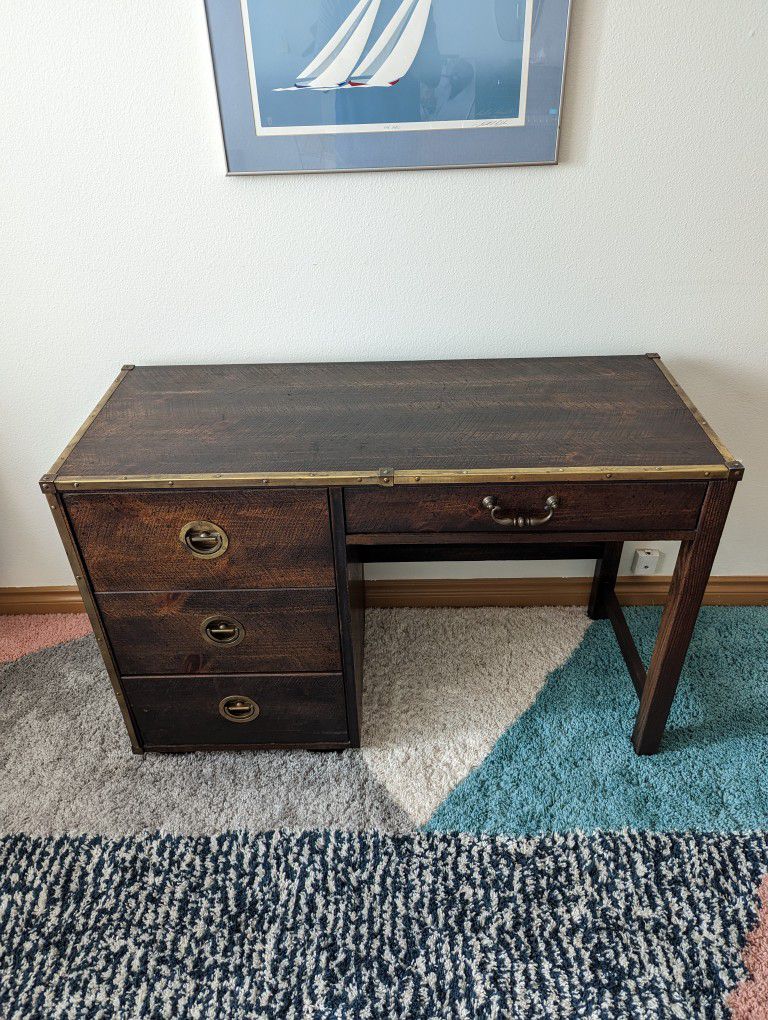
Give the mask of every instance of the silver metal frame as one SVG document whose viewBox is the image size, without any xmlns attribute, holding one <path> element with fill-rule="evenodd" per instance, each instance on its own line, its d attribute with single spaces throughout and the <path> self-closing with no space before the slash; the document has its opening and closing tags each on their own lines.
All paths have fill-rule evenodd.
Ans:
<svg viewBox="0 0 768 1020">
<path fill-rule="evenodd" d="M 538 162 L 469 163 L 421 166 L 389 167 L 367 167 L 297 170 L 271 170 L 233 171 L 229 168 L 216 70 L 216 63 L 211 42 L 211 28 L 208 13 L 208 0 L 203 0 L 204 9 L 209 40 L 209 46 L 219 120 L 221 142 L 224 154 L 226 177 L 246 177 L 364 173 L 373 173 L 462 169 L 491 169 L 496 168 L 553 166 L 559 164 L 559 155 L 564 92 L 570 42 L 570 35 L 573 0 L 568 0 L 568 9 L 565 36 L 565 44 L 555 143 L 555 160 Z"/>
</svg>

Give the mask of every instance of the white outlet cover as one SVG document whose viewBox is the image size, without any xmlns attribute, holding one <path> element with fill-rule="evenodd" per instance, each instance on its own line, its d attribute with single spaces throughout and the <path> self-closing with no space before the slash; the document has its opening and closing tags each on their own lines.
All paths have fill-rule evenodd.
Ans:
<svg viewBox="0 0 768 1020">
<path fill-rule="evenodd" d="M 632 573 L 636 575 L 647 574 L 652 574 L 656 572 L 660 563 L 661 557 L 661 552 L 657 549 L 649 548 L 651 549 L 638 549 L 635 551 L 632 563 Z"/>
</svg>

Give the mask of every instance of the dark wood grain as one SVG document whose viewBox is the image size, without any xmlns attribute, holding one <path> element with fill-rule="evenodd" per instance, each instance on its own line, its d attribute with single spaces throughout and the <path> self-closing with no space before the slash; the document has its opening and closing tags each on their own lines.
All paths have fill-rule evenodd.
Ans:
<svg viewBox="0 0 768 1020">
<path fill-rule="evenodd" d="M 607 598 L 614 592 L 624 542 L 609 542 L 604 544 L 602 551 L 597 560 L 588 606 L 588 616 L 592 619 L 602 619 L 608 616 Z"/>
<path fill-rule="evenodd" d="M 701 529 L 695 539 L 682 543 L 643 690 L 632 739 L 637 754 L 653 754 L 658 749 L 675 693 L 711 569 L 734 493 L 736 482 L 733 478 L 710 483 L 702 511 Z"/>
<path fill-rule="evenodd" d="M 126 700 L 118 667 L 114 657 L 96 600 L 89 582 L 87 572 L 64 506 L 61 493 L 56 493 L 51 485 L 45 484 L 44 493 L 47 497 L 54 521 L 61 538 L 86 611 L 116 699 L 122 715 L 133 753 L 142 754 L 142 747 L 139 735 Z M 105 699 L 109 696 L 105 688 L 104 693 Z"/>
<path fill-rule="evenodd" d="M 339 637 L 335 589 L 276 589 L 265 591 L 210 591 L 98 595 L 98 603 L 121 674 L 192 674 L 278 672 L 337 672 L 340 668 Z M 234 646 L 213 646 L 201 634 L 201 624 L 212 615 L 234 620 L 244 627 L 245 637 Z"/>
<path fill-rule="evenodd" d="M 620 649 L 638 697 L 642 697 L 646 679 L 646 669 L 633 638 L 623 611 L 614 591 L 610 590 L 605 596 L 606 614 L 610 621 Z"/>
<path fill-rule="evenodd" d="M 481 500 L 488 495 L 496 495 L 507 516 L 542 514 L 546 498 L 555 494 L 561 502 L 551 521 L 543 525 L 524 529 L 527 533 L 590 532 L 606 529 L 651 530 L 690 529 L 696 528 L 707 482 L 586 482 L 571 483 L 408 486 L 400 485 L 393 488 L 347 488 L 345 496 L 347 530 L 351 533 L 409 532 L 413 533 L 466 532 L 520 533 L 520 529 L 503 526 L 494 522 Z"/>
<path fill-rule="evenodd" d="M 333 488 L 328 492 L 331 517 L 337 582 L 337 592 L 343 671 L 347 704 L 347 717 L 351 746 L 360 746 L 364 657 L 365 596 L 362 561 L 348 559 L 345 539 L 343 493 L 340 488 Z"/>
<path fill-rule="evenodd" d="M 643 529 L 626 531 L 570 532 L 518 531 L 502 534 L 495 534 L 479 532 L 427 532 L 421 533 L 391 532 L 347 535 L 347 544 L 362 549 L 396 545 L 423 548 L 433 547 L 438 544 L 446 546 L 465 546 L 469 545 L 501 547 L 507 545 L 511 548 L 527 545 L 537 546 L 550 544 L 559 546 L 572 543 L 582 544 L 596 542 L 636 541 L 641 542 L 655 540 L 686 541 L 695 537 L 696 529 L 665 529 L 661 530 Z"/>
<path fill-rule="evenodd" d="M 124 681 L 125 690 L 146 749 L 203 746 L 315 745 L 320 744 L 344 745 L 348 742 L 343 685 L 341 675 L 318 675 L 304 675 L 129 678 Z M 231 695 L 244 695 L 259 704 L 260 714 L 250 722 L 240 723 L 226 720 L 219 714 L 219 705 L 222 699 Z"/>
<path fill-rule="evenodd" d="M 164 591 L 186 589 L 261 588 L 274 587 L 334 587 L 335 581 L 326 489 L 243 490 L 208 490 L 179 492 L 139 492 L 66 494 L 64 501 L 96 591 Z M 221 526 L 230 538 L 225 554 L 213 560 L 195 558 L 179 540 L 179 532 L 186 523 L 201 519 Z"/>
<path fill-rule="evenodd" d="M 136 367 L 128 374 L 59 470 L 59 477 L 337 470 L 438 469 L 624 465 L 628 466 L 722 464 L 723 459 L 653 360 L 643 356 L 324 364 Z"/>
<path fill-rule="evenodd" d="M 370 545 L 348 544 L 346 557 L 354 562 L 371 563 L 425 562 L 508 560 L 518 561 L 535 560 L 549 560 L 596 559 L 602 555 L 604 543 L 560 543 L 502 544 L 490 542 L 483 544 L 473 541 L 475 536 L 460 536 L 465 540 L 460 544 L 436 542 L 428 536 L 419 536 L 426 541 L 418 545 L 389 543 Z"/>
</svg>

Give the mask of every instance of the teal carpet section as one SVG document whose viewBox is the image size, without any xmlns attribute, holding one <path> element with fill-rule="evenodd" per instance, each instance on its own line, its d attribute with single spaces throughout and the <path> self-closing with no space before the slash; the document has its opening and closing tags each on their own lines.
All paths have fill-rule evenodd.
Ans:
<svg viewBox="0 0 768 1020">
<path fill-rule="evenodd" d="M 595 622 L 569 661 L 551 675 L 533 706 L 504 733 L 484 762 L 453 791 L 431 818 L 426 829 L 524 835 L 573 830 L 735 831 L 768 827 L 768 607 L 706 607 L 702 610 L 660 752 L 653 757 L 637 758 L 629 741 L 638 702 L 608 621 Z M 660 617 L 658 609 L 629 609 L 626 615 L 645 662 L 649 661 Z"/>
</svg>

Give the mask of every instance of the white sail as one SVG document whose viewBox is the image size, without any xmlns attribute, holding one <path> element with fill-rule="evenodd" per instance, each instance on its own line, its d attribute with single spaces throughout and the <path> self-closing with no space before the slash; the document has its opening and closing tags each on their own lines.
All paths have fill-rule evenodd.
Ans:
<svg viewBox="0 0 768 1020">
<path fill-rule="evenodd" d="M 370 36 L 381 0 L 361 0 L 328 43 L 296 79 L 296 85 L 300 87 L 323 88 L 333 88 L 345 83 L 361 56 Z"/>
<path fill-rule="evenodd" d="M 431 6 L 431 0 L 404 0 L 376 42 L 350 76 L 350 84 L 368 86 L 387 86 L 393 84 L 405 75 L 412 65 L 422 43 Z"/>
</svg>

